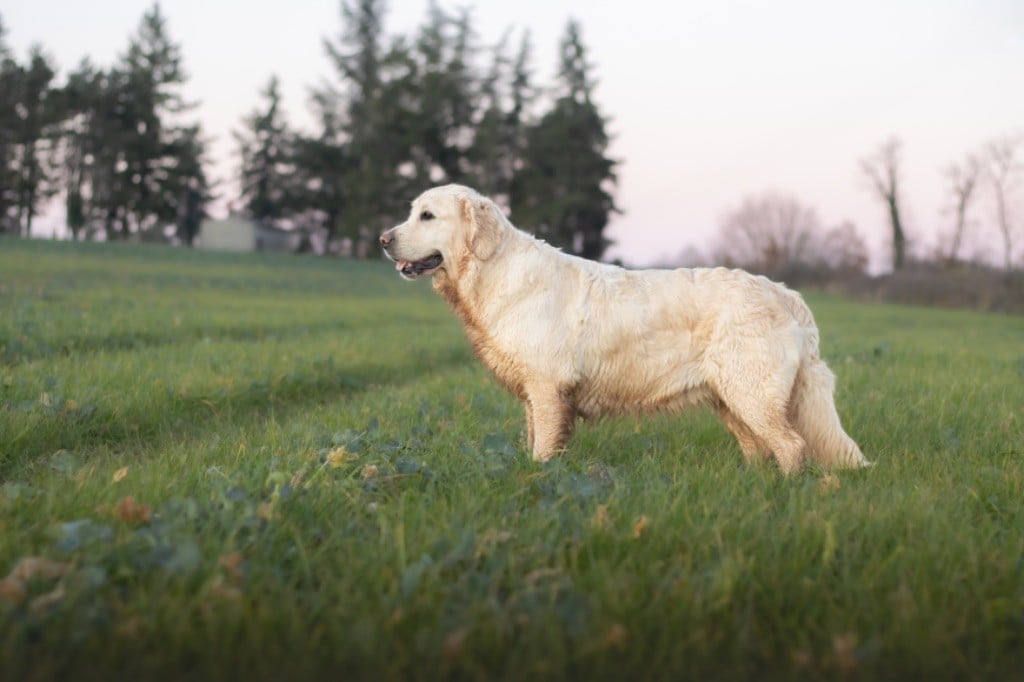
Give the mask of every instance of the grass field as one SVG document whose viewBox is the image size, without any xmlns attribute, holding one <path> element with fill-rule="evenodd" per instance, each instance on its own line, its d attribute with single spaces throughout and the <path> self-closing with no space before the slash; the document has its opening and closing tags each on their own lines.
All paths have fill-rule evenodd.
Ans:
<svg viewBox="0 0 1024 682">
<path fill-rule="evenodd" d="M 861 304 L 808 294 L 822 331 L 824 354 L 838 376 L 837 403 L 846 427 L 876 467 L 833 475 L 816 469 L 786 480 L 771 468 L 746 469 L 733 438 L 707 413 L 585 424 L 558 461 L 538 466 L 525 455 L 521 409 L 475 363 L 456 321 L 424 283 L 405 284 L 384 264 L 280 256 L 222 255 L 158 248 L 0 241 L 0 680 L 109 679 L 711 679 L 1020 679 L 1024 660 L 1024 318 Z"/>
</svg>

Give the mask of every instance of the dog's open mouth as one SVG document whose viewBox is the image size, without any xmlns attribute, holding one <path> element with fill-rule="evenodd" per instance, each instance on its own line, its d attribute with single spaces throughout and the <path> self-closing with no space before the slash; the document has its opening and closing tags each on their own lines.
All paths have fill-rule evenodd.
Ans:
<svg viewBox="0 0 1024 682">
<path fill-rule="evenodd" d="M 435 254 L 424 259 L 417 261 L 409 261 L 397 260 L 395 265 L 397 270 L 404 276 L 409 277 L 418 277 L 422 275 L 431 273 L 441 265 L 443 259 L 440 254 Z"/>
</svg>

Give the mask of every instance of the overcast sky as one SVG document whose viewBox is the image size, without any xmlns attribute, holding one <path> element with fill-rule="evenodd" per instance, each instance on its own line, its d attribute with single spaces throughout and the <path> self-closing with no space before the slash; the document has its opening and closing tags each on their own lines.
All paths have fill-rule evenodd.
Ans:
<svg viewBox="0 0 1024 682">
<path fill-rule="evenodd" d="M 480 42 L 493 44 L 508 26 L 532 31 L 537 83 L 550 83 L 558 40 L 569 17 L 579 19 L 599 83 L 596 100 L 610 122 L 613 155 L 620 160 L 618 202 L 625 212 L 608 229 L 617 244 L 610 254 L 639 265 L 672 258 L 689 246 L 708 252 L 722 217 L 746 196 L 771 190 L 789 193 L 816 209 L 827 226 L 851 220 L 866 237 L 878 263 L 884 260 L 885 214 L 859 176 L 857 161 L 894 135 L 904 141 L 905 205 L 911 236 L 931 244 L 950 223 L 941 169 L 997 136 L 1024 132 L 1024 0 L 860 0 L 840 3 L 823 0 L 678 1 L 519 0 L 439 3 L 444 8 L 472 5 Z M 215 175 L 227 179 L 237 164 L 230 133 L 257 103 L 258 93 L 272 73 L 279 75 L 291 123 L 308 124 L 307 89 L 331 74 L 320 40 L 340 33 L 339 0 L 163 0 L 171 38 L 182 46 L 189 80 L 185 96 L 200 103 L 197 114 L 214 142 Z M 65 72 L 85 57 L 106 68 L 123 52 L 150 0 L 8 0 L 0 10 L 9 44 L 22 59 L 33 42 L 42 44 Z M 428 0 L 391 0 L 385 26 L 390 33 L 409 33 L 423 21 Z M 972 246 L 997 250 L 988 196 L 978 205 L 979 234 Z M 1024 242 L 1024 198 L 1017 198 L 1018 242 Z"/>
</svg>

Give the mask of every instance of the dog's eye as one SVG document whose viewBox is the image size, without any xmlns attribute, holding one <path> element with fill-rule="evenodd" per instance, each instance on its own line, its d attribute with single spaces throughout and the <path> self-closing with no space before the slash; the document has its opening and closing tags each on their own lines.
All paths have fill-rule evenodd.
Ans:
<svg viewBox="0 0 1024 682">
<path fill-rule="evenodd" d="M 423 211 L 420 216 L 420 220 L 425 221 L 433 220 L 435 217 L 431 212 L 427 211 Z"/>
</svg>

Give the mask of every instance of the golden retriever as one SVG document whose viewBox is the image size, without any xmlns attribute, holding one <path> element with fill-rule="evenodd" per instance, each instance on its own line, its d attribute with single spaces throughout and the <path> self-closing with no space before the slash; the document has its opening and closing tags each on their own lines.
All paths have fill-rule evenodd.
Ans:
<svg viewBox="0 0 1024 682">
<path fill-rule="evenodd" d="M 463 186 L 449 185 L 428 190 L 414 200 L 408 220 L 380 235 L 380 244 L 408 281 L 432 275 L 434 288 L 458 315 L 479 360 L 524 404 L 532 458 L 545 462 L 565 446 L 577 418 L 685 408 L 697 404 L 710 405 L 737 439 L 748 463 L 774 457 L 785 475 L 801 470 L 805 456 L 827 467 L 861 467 L 869 464 L 854 441 L 843 430 L 833 402 L 834 376 L 819 356 L 819 334 L 810 310 L 798 294 L 761 276 L 728 269 L 629 270 L 568 255 L 515 228 L 494 202 Z"/>
</svg>

